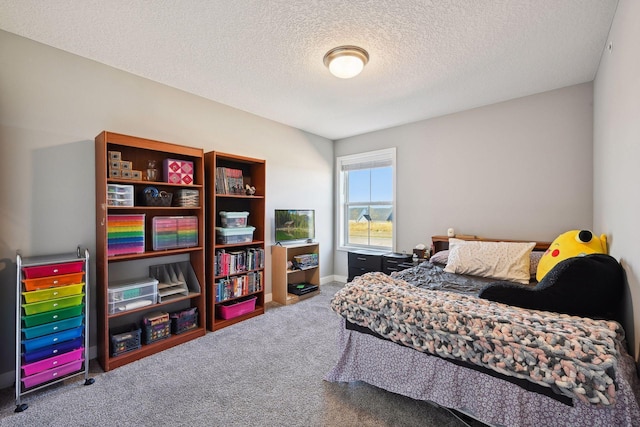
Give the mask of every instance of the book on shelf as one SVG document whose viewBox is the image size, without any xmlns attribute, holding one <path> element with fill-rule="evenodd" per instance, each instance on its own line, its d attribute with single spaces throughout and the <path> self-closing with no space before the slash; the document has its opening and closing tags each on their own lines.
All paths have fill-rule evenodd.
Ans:
<svg viewBox="0 0 640 427">
<path fill-rule="evenodd" d="M 263 271 L 258 271 L 254 272 L 250 272 L 244 275 L 225 278 L 216 282 L 216 302 L 221 302 L 233 298 L 239 297 L 260 291 L 263 285 Z"/>
<path fill-rule="evenodd" d="M 223 167 L 216 167 L 216 176 L 215 189 L 217 194 L 245 194 L 242 170 Z"/>
<path fill-rule="evenodd" d="M 225 276 L 240 273 L 247 271 L 264 268 L 264 249 L 260 248 L 247 248 L 249 249 L 226 252 L 226 250 L 220 250 L 216 251 L 215 264 L 215 276 Z"/>
</svg>

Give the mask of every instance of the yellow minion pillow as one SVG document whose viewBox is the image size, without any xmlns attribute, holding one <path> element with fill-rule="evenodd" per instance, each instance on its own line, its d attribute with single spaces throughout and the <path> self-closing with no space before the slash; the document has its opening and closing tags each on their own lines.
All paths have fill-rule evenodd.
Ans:
<svg viewBox="0 0 640 427">
<path fill-rule="evenodd" d="M 547 273 L 557 264 L 565 259 L 595 253 L 600 253 L 607 254 L 607 244 L 606 235 L 602 234 L 599 238 L 588 230 L 571 230 L 560 235 L 552 242 L 549 248 L 540 259 L 536 274 L 537 281 L 540 282 Z"/>
</svg>

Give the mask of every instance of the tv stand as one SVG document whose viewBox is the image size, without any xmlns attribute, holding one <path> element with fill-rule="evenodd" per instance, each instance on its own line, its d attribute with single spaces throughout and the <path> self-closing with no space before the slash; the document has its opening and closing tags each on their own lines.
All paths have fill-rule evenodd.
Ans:
<svg viewBox="0 0 640 427">
<path fill-rule="evenodd" d="M 303 243 L 294 245 L 276 245 L 272 246 L 272 296 L 274 301 L 284 305 L 291 304 L 318 294 L 320 290 L 320 281 L 319 264 L 310 266 L 303 266 L 298 269 L 291 268 L 295 257 L 300 255 L 313 254 L 319 255 L 319 243 Z M 317 286 L 316 290 L 299 295 L 289 292 L 289 285 L 297 285 L 300 284 Z"/>
</svg>

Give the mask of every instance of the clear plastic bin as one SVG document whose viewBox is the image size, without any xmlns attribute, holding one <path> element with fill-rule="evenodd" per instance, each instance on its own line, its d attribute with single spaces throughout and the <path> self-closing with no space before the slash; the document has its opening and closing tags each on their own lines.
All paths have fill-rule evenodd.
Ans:
<svg viewBox="0 0 640 427">
<path fill-rule="evenodd" d="M 234 228 L 247 227 L 247 219 L 250 212 L 232 212 L 220 211 L 219 214 L 221 218 L 221 223 L 223 228 Z"/>
<path fill-rule="evenodd" d="M 198 218 L 195 216 L 179 216 L 173 217 L 155 216 L 152 221 L 153 250 L 161 250 L 191 247 L 197 246 L 198 242 Z"/>
<path fill-rule="evenodd" d="M 219 243 L 224 244 L 247 243 L 252 242 L 253 238 L 253 234 L 255 230 L 255 227 L 249 226 L 250 227 L 234 228 L 230 228 L 216 227 L 217 239 Z"/>
<path fill-rule="evenodd" d="M 110 283 L 108 289 L 108 298 L 109 314 L 114 314 L 130 310 L 137 308 L 155 304 L 157 301 L 157 292 L 158 280 L 151 278 L 145 278 L 136 280 L 123 282 Z"/>
</svg>

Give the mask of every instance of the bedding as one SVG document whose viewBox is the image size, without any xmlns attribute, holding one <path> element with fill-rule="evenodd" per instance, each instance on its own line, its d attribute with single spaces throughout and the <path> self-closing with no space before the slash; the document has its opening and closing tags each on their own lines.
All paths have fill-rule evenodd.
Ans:
<svg viewBox="0 0 640 427">
<path fill-rule="evenodd" d="M 618 388 L 616 404 L 602 407 L 577 401 L 571 406 L 537 393 L 529 391 L 518 385 L 416 350 L 393 342 L 339 327 L 337 334 L 338 359 L 334 367 L 323 378 L 331 382 L 351 382 L 362 381 L 385 390 L 463 412 L 491 426 L 545 427 L 588 426 L 592 427 L 639 426 L 640 412 L 636 398 L 640 393 L 633 358 L 627 354 L 620 354 L 616 374 L 616 381 Z M 349 323 L 344 318 L 342 324 Z"/>
<path fill-rule="evenodd" d="M 536 275 L 538 266 L 541 258 L 544 254 L 544 251 L 533 250 L 530 255 L 530 282 L 535 280 Z M 428 260 L 435 264 L 444 264 L 446 265 L 448 261 L 449 251 L 448 249 L 436 253 Z"/>
<path fill-rule="evenodd" d="M 392 273 L 392 277 L 403 280 L 410 283 L 414 286 L 426 289 L 439 290 L 443 290 L 474 295 L 478 295 L 481 290 L 489 284 L 494 283 L 496 279 L 477 276 L 451 273 L 446 272 L 443 265 L 439 264 L 435 264 L 429 261 L 425 261 L 415 267 Z"/>
<path fill-rule="evenodd" d="M 543 386 L 550 387 L 562 394 L 585 402 L 606 406 L 616 402 L 615 369 L 618 353 L 616 344 L 623 336 L 622 328 L 616 322 L 583 318 L 555 313 L 524 309 L 456 293 L 417 289 L 407 282 L 376 272 L 360 276 L 337 293 L 330 307 L 348 321 L 369 328 L 383 337 L 417 350 L 482 366 L 506 375 L 525 379 Z"/>
<path fill-rule="evenodd" d="M 640 425 L 640 411 L 637 400 L 639 386 L 633 359 L 626 353 L 623 327 L 603 311 L 599 319 L 517 306 L 508 295 L 515 292 L 525 299 L 534 291 L 539 293 L 541 302 L 553 295 L 555 283 L 536 283 L 535 279 L 528 285 L 444 271 L 452 250 L 437 254 L 419 265 L 388 276 L 381 273 L 370 273 L 356 278 L 337 293 L 332 302 L 332 309 L 343 317 L 344 327 L 338 333 L 339 361 L 325 379 L 329 381 L 364 381 L 384 389 L 466 412 L 486 423 L 504 425 L 581 425 L 587 418 L 590 425 Z M 528 277 L 545 247 L 539 242 L 528 254 Z M 573 297 L 561 292 L 564 299 Z M 485 298 L 477 298 L 485 291 Z"/>
<path fill-rule="evenodd" d="M 530 255 L 536 242 L 500 242 L 466 241 L 459 239 L 451 238 L 449 242 L 449 257 L 444 271 L 451 273 L 458 273 L 511 281 L 523 284 L 527 284 L 530 280 Z"/>
</svg>

